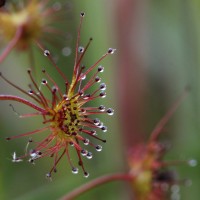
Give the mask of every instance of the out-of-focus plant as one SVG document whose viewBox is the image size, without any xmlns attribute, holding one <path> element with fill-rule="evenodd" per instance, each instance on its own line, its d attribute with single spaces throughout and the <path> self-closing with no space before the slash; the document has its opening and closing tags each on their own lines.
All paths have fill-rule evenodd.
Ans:
<svg viewBox="0 0 200 200">
<path fill-rule="evenodd" d="M 64 15 L 65 11 L 59 3 L 50 5 L 50 1 L 27 0 L 25 1 L 21 1 L 17 3 L 11 2 L 7 2 L 5 6 L 0 9 L 0 38 L 1 44 L 5 45 L 5 49 L 1 52 L 0 57 L 0 62 L 1 64 L 11 51 L 11 50 L 15 48 L 19 51 L 25 52 L 29 50 L 31 59 L 32 55 L 31 48 L 35 41 L 38 41 L 44 43 L 55 43 L 56 38 L 62 37 L 64 40 L 64 32 L 60 29 L 54 25 L 58 24 L 58 20 L 63 20 Z"/>
</svg>

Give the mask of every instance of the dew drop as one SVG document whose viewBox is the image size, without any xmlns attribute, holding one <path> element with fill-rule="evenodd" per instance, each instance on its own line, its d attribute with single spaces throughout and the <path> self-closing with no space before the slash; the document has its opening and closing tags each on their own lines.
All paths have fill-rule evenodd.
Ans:
<svg viewBox="0 0 200 200">
<path fill-rule="evenodd" d="M 176 193 L 180 191 L 180 189 L 179 185 L 172 185 L 171 188 L 171 192 Z"/>
<path fill-rule="evenodd" d="M 88 152 L 86 151 L 88 150 L 82 149 L 81 151 L 81 155 L 84 156 L 86 156 Z"/>
<path fill-rule="evenodd" d="M 88 159 L 92 159 L 93 156 L 91 152 L 88 152 L 86 156 Z"/>
<path fill-rule="evenodd" d="M 89 145 L 89 139 L 86 138 L 83 142 L 84 142 L 84 145 Z"/>
<path fill-rule="evenodd" d="M 83 91 L 79 91 L 79 95 L 82 96 L 84 96 L 84 92 Z"/>
<path fill-rule="evenodd" d="M 58 89 L 56 86 L 52 86 L 52 92 L 55 93 L 59 90 Z"/>
<path fill-rule="evenodd" d="M 33 139 L 31 138 L 30 137 L 28 141 L 29 143 L 33 142 Z"/>
<path fill-rule="evenodd" d="M 86 75 L 81 74 L 83 75 L 79 76 L 81 77 L 81 80 L 85 80 L 86 79 Z"/>
<path fill-rule="evenodd" d="M 72 173 L 74 174 L 78 174 L 78 168 L 72 167 Z"/>
<path fill-rule="evenodd" d="M 107 111 L 108 116 L 109 115 L 113 115 L 114 114 L 114 110 L 112 108 L 108 108 Z"/>
<path fill-rule="evenodd" d="M 48 50 L 44 50 L 44 56 L 49 56 L 50 55 L 50 51 Z"/>
<path fill-rule="evenodd" d="M 172 193 L 171 196 L 171 200 L 180 200 L 180 194 L 178 193 Z"/>
<path fill-rule="evenodd" d="M 33 158 L 37 156 L 37 152 L 35 150 L 31 150 L 30 152 L 30 156 Z"/>
<path fill-rule="evenodd" d="M 100 90 L 102 90 L 102 91 L 106 90 L 106 84 L 105 83 L 101 83 L 100 86 Z"/>
<path fill-rule="evenodd" d="M 90 98 L 91 95 L 89 94 L 84 94 L 86 95 L 82 98 L 86 100 Z"/>
<path fill-rule="evenodd" d="M 35 159 L 31 158 L 27 161 L 29 162 L 33 164 L 34 164 L 34 160 Z"/>
<path fill-rule="evenodd" d="M 47 173 L 46 176 L 46 178 L 51 178 L 51 173 Z"/>
<path fill-rule="evenodd" d="M 100 120 L 97 118 L 93 120 L 94 124 L 97 125 L 100 123 Z"/>
<path fill-rule="evenodd" d="M 63 94 L 63 99 L 68 100 L 68 98 L 67 94 Z"/>
<path fill-rule="evenodd" d="M 101 82 L 101 78 L 97 76 L 95 78 L 95 82 L 98 82 L 96 83 Z"/>
<path fill-rule="evenodd" d="M 193 167 L 197 166 L 197 160 L 193 159 L 192 159 L 188 161 L 189 166 Z"/>
<path fill-rule="evenodd" d="M 63 57 L 64 56 L 69 56 L 71 53 L 71 48 L 69 47 L 64 47 L 62 50 Z"/>
<path fill-rule="evenodd" d="M 30 90 L 27 92 L 31 95 L 34 93 L 33 90 Z"/>
<path fill-rule="evenodd" d="M 107 127 L 106 126 L 102 126 L 101 129 L 103 132 L 107 132 Z"/>
<path fill-rule="evenodd" d="M 97 124 L 97 127 L 102 128 L 103 126 L 103 122 L 99 122 L 101 123 Z"/>
<path fill-rule="evenodd" d="M 84 177 L 87 178 L 89 177 L 89 173 L 88 172 L 84 172 Z"/>
<path fill-rule="evenodd" d="M 101 111 L 104 112 L 105 110 L 105 106 L 101 105 L 97 108 Z"/>
<path fill-rule="evenodd" d="M 84 51 L 84 47 L 80 46 L 79 48 L 78 46 L 78 51 L 79 53 L 83 53 Z"/>
<path fill-rule="evenodd" d="M 46 85 L 48 83 L 46 79 L 42 79 L 41 83 L 44 85 Z"/>
<path fill-rule="evenodd" d="M 102 98 L 105 98 L 106 97 L 106 93 L 104 92 L 100 92 L 99 96 Z"/>
<path fill-rule="evenodd" d="M 96 151 L 100 152 L 101 150 L 102 152 L 102 146 L 101 145 L 97 145 L 96 147 Z"/>
<path fill-rule="evenodd" d="M 104 67 L 103 66 L 99 66 L 98 68 L 98 72 L 103 72 L 104 71 Z"/>
<path fill-rule="evenodd" d="M 73 142 L 69 142 L 70 146 L 74 146 L 74 143 Z"/>
<path fill-rule="evenodd" d="M 95 130 L 91 130 L 91 134 L 93 135 L 97 135 L 96 131 Z"/>
<path fill-rule="evenodd" d="M 116 50 L 117 49 L 109 48 L 108 51 L 109 54 L 113 54 Z"/>
<path fill-rule="evenodd" d="M 84 17 L 85 15 L 84 11 L 83 13 L 82 11 L 80 14 L 81 17 Z"/>
</svg>

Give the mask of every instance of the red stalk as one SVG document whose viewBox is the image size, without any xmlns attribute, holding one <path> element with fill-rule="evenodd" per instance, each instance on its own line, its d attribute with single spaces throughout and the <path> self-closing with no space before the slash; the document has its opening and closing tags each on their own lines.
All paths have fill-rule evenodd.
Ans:
<svg viewBox="0 0 200 200">
<path fill-rule="evenodd" d="M 167 123 L 177 109 L 180 104 L 182 101 L 186 96 L 188 92 L 186 89 L 185 90 L 178 98 L 172 106 L 171 108 L 165 115 L 158 123 L 154 129 L 151 134 L 150 141 L 154 141 L 157 140 L 158 137 L 166 123 Z"/>
<path fill-rule="evenodd" d="M 26 105 L 33 108 L 34 109 L 41 112 L 42 114 L 46 114 L 46 110 L 45 110 L 42 108 L 41 108 L 27 100 L 17 96 L 11 95 L 0 95 L 0 100 L 9 100 L 16 101 L 18 102 Z"/>
<path fill-rule="evenodd" d="M 59 199 L 62 200 L 70 200 L 74 199 L 80 195 L 96 187 L 104 184 L 109 182 L 116 181 L 128 181 L 128 182 L 133 180 L 133 177 L 131 175 L 127 174 L 108 174 L 110 175 L 106 175 L 91 181 L 82 186 L 78 188 L 77 188 L 71 192 Z"/>
</svg>

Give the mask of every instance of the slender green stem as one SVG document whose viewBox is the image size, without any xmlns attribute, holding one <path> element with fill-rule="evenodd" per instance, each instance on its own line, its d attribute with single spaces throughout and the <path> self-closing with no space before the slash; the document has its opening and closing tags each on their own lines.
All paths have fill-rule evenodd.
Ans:
<svg viewBox="0 0 200 200">
<path fill-rule="evenodd" d="M 115 173 L 117 174 L 111 174 L 105 175 L 96 179 L 92 180 L 92 181 L 87 183 L 83 185 L 64 196 L 59 199 L 61 200 L 71 200 L 88 191 L 98 186 L 109 182 L 116 181 L 132 181 L 134 177 L 129 174 L 119 174 Z"/>
</svg>

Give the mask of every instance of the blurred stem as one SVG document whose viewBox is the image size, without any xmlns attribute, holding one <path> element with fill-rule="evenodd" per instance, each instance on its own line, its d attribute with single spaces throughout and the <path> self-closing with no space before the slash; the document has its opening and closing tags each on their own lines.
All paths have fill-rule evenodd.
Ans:
<svg viewBox="0 0 200 200">
<path fill-rule="evenodd" d="M 169 120 L 182 102 L 188 94 L 189 90 L 189 88 L 185 88 L 185 90 L 183 92 L 177 99 L 166 114 L 164 116 L 158 123 L 152 132 L 150 138 L 150 142 L 152 141 L 156 141 L 158 138 L 162 130 L 166 124 Z"/>
<path fill-rule="evenodd" d="M 131 175 L 127 174 L 108 174 L 110 175 L 105 175 L 96 179 L 95 179 L 90 182 L 83 185 L 78 188 L 77 188 L 71 192 L 61 198 L 60 200 L 71 200 L 88 191 L 96 187 L 97 186 L 102 185 L 109 182 L 116 181 L 132 181 L 133 179 L 133 177 Z"/>
<path fill-rule="evenodd" d="M 144 140 L 144 135 L 142 134 L 144 131 L 145 116 L 144 114 L 147 90 L 147 77 L 144 66 L 146 66 L 145 49 L 143 44 L 146 39 L 146 35 L 141 33 L 146 33 L 146 24 L 144 23 L 145 19 L 146 11 L 146 1 L 134 0 L 136 1 L 128 0 L 118 0 L 116 12 L 117 31 L 118 35 L 119 47 L 120 52 L 119 56 L 118 79 L 119 86 L 118 84 L 119 99 L 121 122 L 122 120 L 123 135 L 126 145 L 125 145 L 127 149 Z"/>
<path fill-rule="evenodd" d="M 23 29 L 21 26 L 17 29 L 15 36 L 14 37 L 9 43 L 6 47 L 3 52 L 0 56 L 0 62 L 1 64 L 8 55 L 11 51 L 16 45 L 22 35 Z"/>
</svg>

